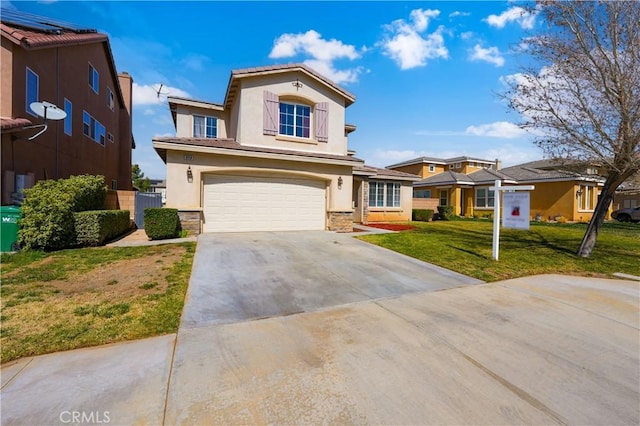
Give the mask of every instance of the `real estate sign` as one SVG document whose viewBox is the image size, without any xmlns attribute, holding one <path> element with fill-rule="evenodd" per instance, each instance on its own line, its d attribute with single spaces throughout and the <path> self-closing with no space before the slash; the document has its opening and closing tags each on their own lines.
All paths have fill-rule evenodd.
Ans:
<svg viewBox="0 0 640 426">
<path fill-rule="evenodd" d="M 519 191 L 517 192 L 503 192 L 503 220 L 502 224 L 504 228 L 518 229 L 523 230 L 529 230 L 530 218 L 530 192 Z"/>
</svg>

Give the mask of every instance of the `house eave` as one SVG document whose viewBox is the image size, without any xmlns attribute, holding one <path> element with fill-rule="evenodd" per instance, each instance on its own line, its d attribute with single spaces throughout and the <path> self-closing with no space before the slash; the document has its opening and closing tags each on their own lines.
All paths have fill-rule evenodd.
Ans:
<svg viewBox="0 0 640 426">
<path fill-rule="evenodd" d="M 313 156 L 306 153 L 277 153 L 271 152 L 249 151 L 238 149 L 190 145 L 153 140 L 153 147 L 166 164 L 166 152 L 171 150 L 175 151 L 192 152 L 196 152 L 206 154 L 231 156 L 289 161 L 334 165 L 347 166 L 351 167 L 363 163 L 363 161 L 352 157 L 345 157 L 344 159 L 334 158 L 326 158 Z"/>
</svg>

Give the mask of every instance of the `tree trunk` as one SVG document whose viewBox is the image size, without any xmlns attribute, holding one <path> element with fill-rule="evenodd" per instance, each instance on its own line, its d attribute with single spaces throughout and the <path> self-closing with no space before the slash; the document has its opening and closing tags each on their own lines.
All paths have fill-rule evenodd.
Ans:
<svg viewBox="0 0 640 426">
<path fill-rule="evenodd" d="M 597 237 L 602 226 L 616 190 L 625 180 L 633 174 L 631 169 L 622 174 L 616 173 L 610 173 L 603 186 L 603 189 L 599 198 L 592 217 L 590 221 L 577 253 L 577 255 L 584 258 L 589 257 L 596 243 Z"/>
<path fill-rule="evenodd" d="M 579 256 L 585 258 L 589 257 L 596 243 L 599 232 L 605 219 L 615 191 L 615 187 L 607 186 L 608 182 L 606 182 L 593 214 L 579 248 L 577 254 Z"/>
</svg>

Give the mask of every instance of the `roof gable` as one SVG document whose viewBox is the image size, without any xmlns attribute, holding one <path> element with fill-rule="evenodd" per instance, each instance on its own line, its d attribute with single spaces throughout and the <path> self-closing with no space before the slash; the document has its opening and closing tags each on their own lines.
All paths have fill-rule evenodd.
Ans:
<svg viewBox="0 0 640 426">
<path fill-rule="evenodd" d="M 345 106 L 349 106 L 355 102 L 355 96 L 334 82 L 303 64 L 298 63 L 286 64 L 265 66 L 233 70 L 230 77 L 224 103 L 225 108 L 230 107 L 236 99 L 239 88 L 239 81 L 242 79 L 268 75 L 300 72 L 317 81 L 345 99 Z"/>
</svg>

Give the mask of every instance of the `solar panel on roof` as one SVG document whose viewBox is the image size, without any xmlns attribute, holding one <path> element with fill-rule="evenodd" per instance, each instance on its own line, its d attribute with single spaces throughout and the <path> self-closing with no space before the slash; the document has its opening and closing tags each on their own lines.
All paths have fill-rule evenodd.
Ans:
<svg viewBox="0 0 640 426">
<path fill-rule="evenodd" d="M 72 32 L 80 34 L 85 33 L 95 33 L 98 31 L 86 27 L 50 18 L 10 9 L 2 8 L 0 11 L 0 17 L 2 22 L 28 29 L 31 29 L 51 34 L 60 34 L 64 31 Z"/>
</svg>

